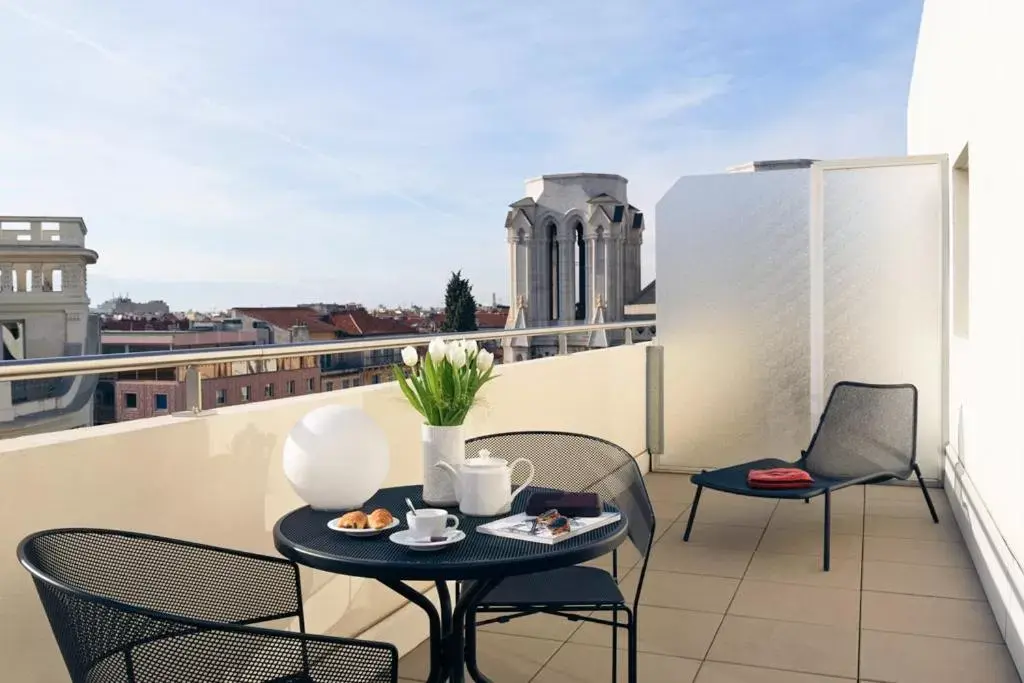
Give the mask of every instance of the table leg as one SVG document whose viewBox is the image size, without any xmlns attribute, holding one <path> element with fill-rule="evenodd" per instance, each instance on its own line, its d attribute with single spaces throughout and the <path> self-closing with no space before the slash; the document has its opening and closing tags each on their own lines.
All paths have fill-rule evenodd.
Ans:
<svg viewBox="0 0 1024 683">
<path fill-rule="evenodd" d="M 450 634 L 452 629 L 452 605 L 450 593 L 446 581 L 436 581 L 435 584 L 439 600 L 441 624 L 441 632 L 446 635 Z"/>
<path fill-rule="evenodd" d="M 464 683 L 464 674 L 467 669 L 474 683 L 493 683 L 477 668 L 475 627 L 467 629 L 467 618 L 475 618 L 474 609 L 481 598 L 501 582 L 499 578 L 471 582 L 470 588 L 461 590 L 453 610 L 449 589 L 444 581 L 436 582 L 440 609 L 436 609 L 431 601 L 420 592 L 400 581 L 379 580 L 379 581 L 422 609 L 428 616 L 430 632 L 430 671 L 426 683 Z"/>
<path fill-rule="evenodd" d="M 450 630 L 451 618 L 450 611 L 442 618 L 430 600 L 417 590 L 400 581 L 380 580 L 380 582 L 411 602 L 420 607 L 427 615 L 429 623 L 430 657 L 430 672 L 427 678 L 427 683 L 443 683 L 448 676 L 450 655 L 447 654 L 446 640 L 450 631 L 442 631 L 442 623 L 448 624 Z M 446 586 L 442 600 L 442 609 L 446 598 L 450 608 L 450 599 Z"/>
<path fill-rule="evenodd" d="M 463 683 L 463 663 L 471 678 L 476 683 L 492 683 L 489 679 L 480 672 L 476 660 L 476 625 L 467 621 L 475 619 L 475 608 L 479 600 L 499 584 L 501 579 L 486 579 L 472 582 L 470 586 L 462 590 L 453 612 L 452 650 L 461 653 L 460 660 L 453 669 L 450 679 L 452 683 Z"/>
</svg>

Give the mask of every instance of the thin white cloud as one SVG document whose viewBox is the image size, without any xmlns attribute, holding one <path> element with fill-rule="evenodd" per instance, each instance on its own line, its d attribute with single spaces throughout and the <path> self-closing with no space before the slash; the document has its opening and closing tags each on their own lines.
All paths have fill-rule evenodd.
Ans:
<svg viewBox="0 0 1024 683">
<path fill-rule="evenodd" d="M 438 302 L 448 270 L 463 268 L 487 300 L 494 290 L 504 299 L 507 279 L 502 221 L 507 203 L 521 196 L 523 178 L 541 173 L 580 170 L 620 172 L 630 178 L 631 202 L 649 211 L 678 175 L 768 156 L 868 154 L 902 144 L 902 102 L 910 64 L 902 53 L 887 50 L 849 65 L 774 110 L 733 112 L 728 126 L 714 126 L 700 113 L 751 86 L 753 74 L 737 71 L 737 59 L 761 38 L 813 26 L 826 11 L 819 2 L 774 3 L 771 13 L 755 2 L 738 15 L 709 0 L 592 3 L 586 0 L 485 5 L 452 1 L 375 3 L 216 2 L 139 3 L 128 0 L 0 2 L 0 77 L 18 97 L 0 107 L 0 164 L 14 172 L 0 184 L 0 212 L 85 215 L 90 227 L 89 242 L 101 254 L 92 282 L 131 283 L 144 296 L 165 296 L 175 305 L 232 305 L 257 282 L 344 299 Z M 832 7 L 855 5 L 861 0 L 836 0 Z M 203 290 L 174 282 L 210 283 Z"/>
</svg>

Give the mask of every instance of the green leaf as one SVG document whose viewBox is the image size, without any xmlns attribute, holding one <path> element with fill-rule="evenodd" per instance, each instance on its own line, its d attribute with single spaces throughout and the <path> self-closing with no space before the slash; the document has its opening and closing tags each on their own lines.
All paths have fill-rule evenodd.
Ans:
<svg viewBox="0 0 1024 683">
<path fill-rule="evenodd" d="M 426 418 L 427 416 L 421 401 L 410 386 L 403 371 L 396 365 L 392 369 L 395 380 L 397 381 L 403 393 L 414 409 Z"/>
<path fill-rule="evenodd" d="M 427 386 L 427 383 L 424 377 L 422 375 L 413 377 L 414 384 L 421 399 L 421 403 L 424 409 L 424 414 L 429 424 L 436 425 L 440 424 L 439 409 L 438 402 Z"/>
<path fill-rule="evenodd" d="M 428 354 L 424 358 L 423 368 L 424 372 L 425 385 L 432 397 L 435 403 L 440 404 L 443 398 L 440 383 L 438 379 L 438 368 Z M 444 362 L 442 360 L 442 368 Z"/>
</svg>

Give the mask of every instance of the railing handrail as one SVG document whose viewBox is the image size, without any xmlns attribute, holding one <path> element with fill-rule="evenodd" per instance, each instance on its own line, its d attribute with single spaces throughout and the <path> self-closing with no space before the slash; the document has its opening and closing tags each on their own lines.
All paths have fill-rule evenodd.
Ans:
<svg viewBox="0 0 1024 683">
<path fill-rule="evenodd" d="M 427 345 L 434 339 L 453 339 L 490 340 L 553 335 L 557 336 L 655 326 L 656 318 L 642 320 L 518 329 L 479 330 L 474 332 L 386 336 L 333 341 L 318 341 L 237 347 L 194 349 L 31 359 L 0 362 L 0 382 L 61 377 L 71 375 L 83 375 L 217 363 L 290 358 L 296 356 L 319 355 Z"/>
</svg>

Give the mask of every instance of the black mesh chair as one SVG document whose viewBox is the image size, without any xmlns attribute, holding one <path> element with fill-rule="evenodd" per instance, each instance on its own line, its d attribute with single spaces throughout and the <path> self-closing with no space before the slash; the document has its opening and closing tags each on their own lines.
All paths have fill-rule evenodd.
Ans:
<svg viewBox="0 0 1024 683">
<path fill-rule="evenodd" d="M 619 587 L 618 550 L 612 552 L 611 572 L 593 566 L 578 566 L 507 578 L 481 600 L 476 612 L 502 615 L 479 622 L 473 614 L 467 618 L 467 643 L 475 643 L 475 627 L 541 613 L 611 626 L 613 681 L 617 679 L 618 629 L 626 628 L 628 641 L 628 681 L 637 682 L 637 610 L 655 529 L 654 511 L 639 468 L 631 454 L 613 443 L 586 435 L 557 432 L 513 432 L 479 437 L 466 441 L 466 455 L 473 458 L 482 449 L 509 462 L 522 456 L 534 462 L 535 474 L 531 487 L 596 492 L 606 502 L 614 505 L 626 516 L 629 539 L 642 556 L 635 595 L 628 602 Z M 591 612 L 611 612 L 611 619 L 590 615 Z M 472 674 L 479 677 L 474 662 L 466 662 Z M 620 623 L 620 613 L 626 620 Z"/>
<path fill-rule="evenodd" d="M 850 486 L 877 483 L 894 479 L 905 480 L 915 474 L 934 523 L 938 523 L 938 517 L 916 461 L 917 407 L 917 388 L 910 384 L 884 385 L 843 381 L 834 386 L 808 448 L 795 463 L 774 459 L 764 459 L 693 475 L 691 480 L 697 487 L 683 539 L 688 542 L 703 488 L 741 495 L 785 499 L 802 499 L 809 503 L 811 498 L 824 494 L 824 533 L 823 566 L 826 572 L 830 567 L 831 492 Z M 750 470 L 792 466 L 803 469 L 813 476 L 814 482 L 810 488 L 776 490 L 755 489 L 748 486 L 747 475 Z"/>
<path fill-rule="evenodd" d="M 91 529 L 58 529 L 36 533 L 23 540 L 18 549 L 19 562 L 30 572 L 73 683 L 204 683 L 217 680 L 239 683 L 384 683 L 397 681 L 397 650 L 392 644 L 325 637 L 255 626 L 261 622 L 297 618 L 300 631 L 304 626 L 298 568 L 287 560 L 136 533 Z"/>
</svg>

